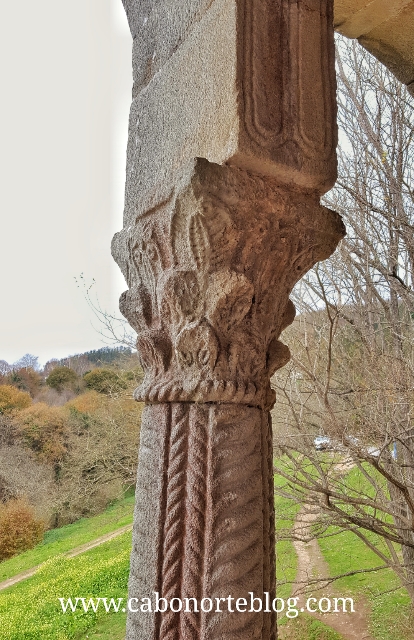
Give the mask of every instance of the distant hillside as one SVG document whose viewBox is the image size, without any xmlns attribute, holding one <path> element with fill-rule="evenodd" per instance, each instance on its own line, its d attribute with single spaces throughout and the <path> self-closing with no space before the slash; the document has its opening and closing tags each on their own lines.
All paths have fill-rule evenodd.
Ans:
<svg viewBox="0 0 414 640">
<path fill-rule="evenodd" d="M 65 366 L 74 370 L 78 373 L 82 374 L 95 367 L 106 365 L 113 365 L 122 364 L 126 358 L 130 357 L 133 353 L 131 349 L 123 346 L 113 347 L 106 346 L 100 349 L 88 351 L 80 354 L 71 355 L 62 359 L 52 359 L 45 364 L 44 371 L 46 376 L 55 368 L 59 366 Z"/>
</svg>

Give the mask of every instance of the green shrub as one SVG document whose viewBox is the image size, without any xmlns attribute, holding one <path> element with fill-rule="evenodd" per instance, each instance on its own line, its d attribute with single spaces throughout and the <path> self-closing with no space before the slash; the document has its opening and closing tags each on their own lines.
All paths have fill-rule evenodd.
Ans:
<svg viewBox="0 0 414 640">
<path fill-rule="evenodd" d="M 16 387 L 8 385 L 0 385 L 0 414 L 7 414 L 12 413 L 17 410 L 23 410 L 32 404 L 31 396 L 27 393 L 19 390 Z"/>
<path fill-rule="evenodd" d="M 74 388 L 78 380 L 78 375 L 72 370 L 67 367 L 63 366 L 61 367 L 56 367 L 49 375 L 46 380 L 46 384 L 60 393 L 62 392 L 64 388 Z"/>
<path fill-rule="evenodd" d="M 88 388 L 103 394 L 109 394 L 118 393 L 127 388 L 127 384 L 123 377 L 114 371 L 109 369 L 101 368 L 97 368 L 83 375 L 85 382 Z"/>
</svg>

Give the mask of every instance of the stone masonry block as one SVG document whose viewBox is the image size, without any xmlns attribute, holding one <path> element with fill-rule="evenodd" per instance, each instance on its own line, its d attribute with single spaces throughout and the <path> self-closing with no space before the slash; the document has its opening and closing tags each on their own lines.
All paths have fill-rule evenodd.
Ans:
<svg viewBox="0 0 414 640">
<path fill-rule="evenodd" d="M 144 17 L 146 3 L 142 3 L 142 16 L 132 8 L 139 4 L 130 2 L 130 22 L 134 36 L 135 78 L 134 99 L 131 107 L 125 218 L 126 224 L 135 219 L 137 201 L 143 210 L 147 210 L 162 197 L 168 197 L 181 166 L 198 156 L 218 164 L 232 164 L 249 171 L 274 177 L 283 185 L 323 193 L 331 187 L 336 177 L 335 149 L 337 140 L 332 13 L 332 3 L 326 0 L 216 0 L 212 2 L 187 2 L 180 6 L 186 18 L 176 21 L 177 2 L 159 3 L 167 9 L 157 21 L 153 9 Z M 161 37 L 165 29 L 165 43 Z"/>
</svg>

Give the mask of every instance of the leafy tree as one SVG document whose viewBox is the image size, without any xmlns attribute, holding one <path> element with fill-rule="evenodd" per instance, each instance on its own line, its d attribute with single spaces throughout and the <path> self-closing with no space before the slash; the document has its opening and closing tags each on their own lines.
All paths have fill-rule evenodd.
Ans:
<svg viewBox="0 0 414 640">
<path fill-rule="evenodd" d="M 78 377 L 76 373 L 71 369 L 64 366 L 60 366 L 53 369 L 46 379 L 46 384 L 53 389 L 55 389 L 58 393 L 62 392 L 64 388 L 74 388 L 74 387 L 78 381 Z"/>
<path fill-rule="evenodd" d="M 88 388 L 104 394 L 115 394 L 127 388 L 127 384 L 123 376 L 112 369 L 97 368 L 84 375 L 84 380 Z"/>
<path fill-rule="evenodd" d="M 26 409 L 19 414 L 18 425 L 18 429 L 20 434 L 24 439 L 29 448 L 36 452 L 41 460 L 55 465 L 56 474 L 58 474 L 61 462 L 67 451 L 67 441 L 69 433 L 69 428 L 64 410 L 60 407 L 51 407 L 44 403 L 39 402 Z"/>
<path fill-rule="evenodd" d="M 139 432 L 143 405 L 121 395 L 111 397 L 92 390 L 78 396 L 67 403 L 62 409 L 66 410 L 70 427 L 67 454 L 62 462 L 59 479 L 58 491 L 55 504 L 56 522 L 60 524 L 100 511 L 112 500 L 120 496 L 125 489 L 135 485 L 136 478 Z"/>
<path fill-rule="evenodd" d="M 114 347 L 107 346 L 100 349 L 86 352 L 83 355 L 87 357 L 90 362 L 96 364 L 113 364 L 119 362 L 122 358 L 126 356 L 130 356 L 132 353 L 131 348 L 122 346 Z"/>
<path fill-rule="evenodd" d="M 139 433 L 142 405 L 132 400 L 132 391 L 142 376 L 135 357 L 123 349 L 114 351 L 120 355 L 120 360 L 115 359 L 112 368 L 93 369 L 90 384 L 95 387 L 75 396 L 73 389 L 77 391 L 87 384 L 68 366 L 50 366 L 47 385 L 36 394 L 37 402 L 33 405 L 29 399 L 20 411 L 0 415 L 0 501 L 23 497 L 54 527 L 100 511 L 112 500 L 121 496 L 124 491 L 135 484 L 136 476 Z M 17 371 L 14 384 L 22 384 L 23 374 L 32 373 L 29 368 Z M 78 358 L 71 359 L 71 366 L 85 365 L 85 356 L 81 355 L 81 363 Z M 9 384 L 13 398 L 22 392 Z"/>
<path fill-rule="evenodd" d="M 28 393 L 21 391 L 10 385 L 0 385 L 0 414 L 9 414 L 15 411 L 20 411 L 28 407 L 32 404 L 32 399 Z"/>
<path fill-rule="evenodd" d="M 37 394 L 43 383 L 43 379 L 39 372 L 30 367 L 17 369 L 14 369 L 8 374 L 6 379 L 8 383 L 23 391 L 27 391 L 33 398 Z"/>
</svg>

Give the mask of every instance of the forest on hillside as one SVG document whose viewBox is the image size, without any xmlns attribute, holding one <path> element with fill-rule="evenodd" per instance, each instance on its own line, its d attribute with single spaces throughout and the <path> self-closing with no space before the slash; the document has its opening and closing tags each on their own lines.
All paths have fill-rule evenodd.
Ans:
<svg viewBox="0 0 414 640">
<path fill-rule="evenodd" d="M 61 526 L 83 517 L 98 513 L 135 483 L 137 465 L 139 430 L 142 405 L 133 400 L 132 393 L 143 375 L 136 354 L 126 347 L 104 348 L 58 360 L 49 361 L 42 370 L 38 365 L 36 357 L 28 354 L 12 365 L 1 360 L 0 379 L 0 520 L 2 532 L 0 536 L 0 560 L 11 556 L 38 542 L 46 529 Z"/>
</svg>

